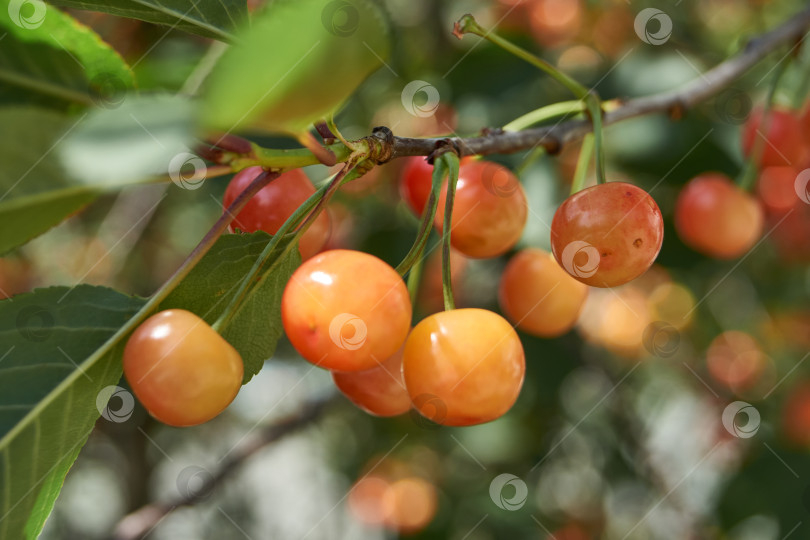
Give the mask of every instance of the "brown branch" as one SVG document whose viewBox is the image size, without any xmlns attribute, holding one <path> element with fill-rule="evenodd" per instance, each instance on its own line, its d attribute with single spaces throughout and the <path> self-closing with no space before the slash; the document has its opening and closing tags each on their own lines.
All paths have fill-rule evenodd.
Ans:
<svg viewBox="0 0 810 540">
<path fill-rule="evenodd" d="M 234 449 L 218 470 L 208 475 L 199 488 L 181 493 L 180 496 L 165 502 L 157 502 L 146 505 L 122 518 L 116 526 L 111 538 L 115 540 L 134 540 L 142 538 L 153 530 L 162 519 L 179 507 L 190 506 L 206 498 L 227 478 L 244 464 L 247 459 L 266 446 L 302 429 L 319 419 L 335 400 L 335 396 L 331 395 L 326 398 L 311 402 L 295 413 L 259 431 L 256 435 Z"/>
<path fill-rule="evenodd" d="M 801 40 L 810 26 L 810 7 L 800 12 L 776 28 L 751 40 L 741 52 L 718 65 L 679 89 L 630 100 L 617 108 L 605 114 L 604 121 L 605 125 L 640 116 L 664 112 L 678 117 L 685 110 L 718 94 L 760 61 L 779 48 Z M 506 154 L 543 146 L 550 153 L 556 153 L 565 144 L 580 138 L 593 129 L 590 122 L 582 120 L 563 122 L 553 127 L 532 128 L 515 132 L 496 131 L 479 137 L 449 139 L 462 151 L 462 155 L 499 153 Z M 395 137 L 392 157 L 427 156 L 434 150 L 439 139 L 433 138 L 423 139 Z"/>
</svg>

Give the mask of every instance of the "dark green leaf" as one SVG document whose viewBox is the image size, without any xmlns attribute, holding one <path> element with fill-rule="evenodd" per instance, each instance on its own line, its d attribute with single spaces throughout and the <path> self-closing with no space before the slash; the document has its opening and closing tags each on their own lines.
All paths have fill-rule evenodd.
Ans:
<svg viewBox="0 0 810 540">
<path fill-rule="evenodd" d="M 186 278 L 161 305 L 159 309 L 182 308 L 193 312 L 211 324 L 221 315 L 243 277 L 247 274 L 271 237 L 265 233 L 260 232 L 248 235 L 223 235 Z M 262 282 L 259 288 L 246 298 L 241 308 L 226 327 L 221 329 L 222 335 L 239 351 L 245 364 L 245 383 L 262 368 L 263 362 L 273 355 L 278 340 L 283 332 L 280 313 L 281 297 L 286 284 L 295 269 L 300 263 L 300 256 L 296 248 L 281 260 L 270 259 L 277 263 L 268 278 Z"/>
<path fill-rule="evenodd" d="M 232 39 L 231 30 L 239 23 L 247 18 L 247 0 L 76 0 L 50 0 L 52 4 L 80 9 L 98 11 L 164 25 L 207 37 L 228 41 Z"/>
<path fill-rule="evenodd" d="M 100 413 L 97 397 L 102 390 L 117 383 L 121 376 L 120 345 L 104 355 L 95 355 L 95 351 L 118 331 L 143 305 L 144 299 L 127 296 L 107 288 L 81 285 L 75 288 L 59 287 L 39 290 L 0 302 L 0 400 L 0 534 L 0 538 L 36 538 L 51 509 L 66 474 L 93 427 Z"/>
</svg>

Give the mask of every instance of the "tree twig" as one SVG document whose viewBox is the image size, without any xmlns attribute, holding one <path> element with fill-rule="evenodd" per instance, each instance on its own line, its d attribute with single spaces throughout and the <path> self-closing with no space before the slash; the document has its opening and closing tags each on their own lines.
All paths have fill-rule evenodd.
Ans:
<svg viewBox="0 0 810 540">
<path fill-rule="evenodd" d="M 158 523 L 177 508 L 192 505 L 206 498 L 227 478 L 244 464 L 246 460 L 266 446 L 302 429 L 319 419 L 336 399 L 336 395 L 332 394 L 324 398 L 313 401 L 291 415 L 263 429 L 232 451 L 219 469 L 207 476 L 200 487 L 193 490 L 187 490 L 179 496 L 166 502 L 157 502 L 146 505 L 127 515 L 118 522 L 111 538 L 115 540 L 135 540 L 141 538 L 155 528 Z"/>
</svg>

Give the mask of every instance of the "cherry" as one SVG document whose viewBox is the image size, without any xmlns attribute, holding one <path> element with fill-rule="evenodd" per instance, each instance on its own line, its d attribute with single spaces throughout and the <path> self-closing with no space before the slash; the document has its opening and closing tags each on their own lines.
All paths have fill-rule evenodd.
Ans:
<svg viewBox="0 0 810 540">
<path fill-rule="evenodd" d="M 258 192 L 235 218 L 231 225 L 231 231 L 238 229 L 244 232 L 264 231 L 274 235 L 300 205 L 316 191 L 312 183 L 301 169 L 294 169 L 282 174 Z M 322 212 L 299 239 L 299 250 L 303 260 L 308 259 L 321 250 L 328 238 L 330 230 L 330 220 L 328 214 Z M 262 171 L 262 167 L 249 167 L 237 173 L 227 187 L 223 199 L 223 204 L 226 209 L 238 196 Z"/>
<path fill-rule="evenodd" d="M 502 274 L 499 289 L 499 303 L 506 317 L 524 331 L 537 336 L 546 337 L 558 336 L 568 331 L 575 323 L 586 298 L 588 287 L 570 276 L 566 271 L 562 269 L 550 253 L 540 249 L 531 248 L 522 250 L 510 260 Z"/>
<path fill-rule="evenodd" d="M 298 352 L 311 363 L 330 370 L 343 371 L 360 371 L 372 368 L 394 355 L 404 342 L 410 328 L 412 310 L 407 288 L 398 273 L 382 260 L 363 252 L 339 249 L 323 252 L 306 261 L 293 273 L 283 293 L 281 308 L 283 325 L 287 336 Z"/>
<path fill-rule="evenodd" d="M 180 427 L 201 424 L 215 417 L 227 407 L 239 392 L 243 378 L 243 362 L 238 352 L 208 324 L 195 314 L 181 309 L 169 309 L 151 316 L 138 327 L 129 339 L 123 352 L 123 368 L 125 376 L 137 398 L 153 417 L 166 424 Z"/>
<path fill-rule="evenodd" d="M 491 421 L 505 414 L 515 402 L 522 386 L 525 369 L 525 357 L 519 337 L 510 324 L 502 317 L 493 312 L 481 309 L 471 308 L 441 312 L 423 319 L 412 331 L 404 345 L 403 372 L 409 395 L 418 411 L 434 422 L 450 426 L 467 426 Z"/>
<path fill-rule="evenodd" d="M 464 255 L 474 258 L 490 258 L 503 254 L 514 246 L 520 238 L 528 216 L 528 206 L 525 194 L 516 176 L 506 168 L 496 163 L 484 161 L 471 161 L 461 164 L 452 213 L 451 230 L 451 245 Z M 443 226 L 447 188 L 446 184 L 442 190 L 434 224 L 441 230 Z"/>
<path fill-rule="evenodd" d="M 736 258 L 747 252 L 761 236 L 764 218 L 762 210 L 755 198 L 737 186 L 726 176 L 720 173 L 705 173 L 694 178 L 684 187 L 677 199 L 675 209 L 675 226 L 681 239 L 692 248 L 706 255 L 722 259 Z"/>
<path fill-rule="evenodd" d="M 663 239 L 663 220 L 656 202 L 642 189 L 626 182 L 612 182 L 593 186 L 578 192 L 565 200 L 555 213 L 551 226 L 551 247 L 555 258 L 568 273 L 581 282 L 598 287 L 612 287 L 626 283 L 641 275 L 652 265 L 660 250 Z"/>
<path fill-rule="evenodd" d="M 766 358 L 758 343 L 747 333 L 736 331 L 728 331 L 722 333 L 713 339 L 707 351 L 706 356 L 707 367 L 710 374 L 717 382 L 736 392 L 745 390 L 753 386 L 760 378 L 766 367 Z"/>
<path fill-rule="evenodd" d="M 417 304 L 422 313 L 429 314 L 444 310 L 444 302 L 442 278 L 442 254 L 440 249 L 435 249 L 424 262 L 417 297 Z M 466 296 L 464 282 L 470 260 L 456 250 L 451 248 L 450 256 L 451 283 L 456 305 L 464 303 Z"/>
<path fill-rule="evenodd" d="M 340 391 L 356 405 L 370 414 L 383 417 L 396 416 L 404 413 L 411 409 L 411 401 L 406 389 L 402 373 L 402 348 L 398 352 L 377 366 L 367 370 L 351 372 L 332 372 L 334 382 Z"/>
<path fill-rule="evenodd" d="M 780 213 L 791 209 L 799 200 L 795 188 L 795 184 L 799 171 L 792 167 L 768 167 L 761 171 L 757 185 L 757 193 L 759 198 L 769 212 Z"/>
<path fill-rule="evenodd" d="M 760 167 L 777 166 L 798 166 L 805 153 L 801 122 L 794 112 L 773 108 L 770 112 L 767 124 L 763 126 L 763 107 L 755 107 L 744 126 L 742 134 L 742 147 L 745 155 L 750 156 L 756 141 L 764 137 L 762 156 L 760 163 Z"/>
<path fill-rule="evenodd" d="M 420 216 L 423 212 L 431 191 L 432 183 L 433 166 L 428 163 L 424 157 L 416 156 L 407 159 L 400 175 L 399 186 L 399 191 L 402 198 L 408 205 L 415 215 Z"/>
<path fill-rule="evenodd" d="M 784 406 L 784 410 L 782 415 L 784 435 L 794 445 L 807 448 L 810 447 L 810 381 L 804 380 L 791 389 Z"/>
</svg>

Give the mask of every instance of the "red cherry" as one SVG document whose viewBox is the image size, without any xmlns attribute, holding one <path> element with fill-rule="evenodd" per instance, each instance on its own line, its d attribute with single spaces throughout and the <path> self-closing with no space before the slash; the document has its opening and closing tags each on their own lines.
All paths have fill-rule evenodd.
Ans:
<svg viewBox="0 0 810 540">
<path fill-rule="evenodd" d="M 795 187 L 796 180 L 799 173 L 794 167 L 766 167 L 760 174 L 757 185 L 757 193 L 760 199 L 768 211 L 779 213 L 786 211 L 794 207 L 799 200 Z"/>
<path fill-rule="evenodd" d="M 406 158 L 406 162 L 400 174 L 399 189 L 402 198 L 417 216 L 421 215 L 431 192 L 432 180 L 433 166 L 427 163 L 426 158 L 419 156 Z"/>
<path fill-rule="evenodd" d="M 810 448 L 810 382 L 804 381 L 791 389 L 788 397 L 785 403 L 782 417 L 784 434 L 789 441 L 793 444 L 801 447 Z"/>
<path fill-rule="evenodd" d="M 642 189 L 626 182 L 610 182 L 585 189 L 569 197 L 557 210 L 551 223 L 551 247 L 556 260 L 573 277 L 586 284 L 598 287 L 614 287 L 628 282 L 644 273 L 653 263 L 659 252 L 663 241 L 663 220 L 656 202 Z"/>
<path fill-rule="evenodd" d="M 805 155 L 805 142 L 802 136 L 802 124 L 794 112 L 773 108 L 770 113 L 767 125 L 762 125 L 763 107 L 757 107 L 752 112 L 744 126 L 742 136 L 742 147 L 745 155 L 750 157 L 755 141 L 764 138 L 762 158 L 760 163 L 760 167 L 777 166 L 798 166 Z"/>
<path fill-rule="evenodd" d="M 301 169 L 295 169 L 282 174 L 259 191 L 246 205 L 231 224 L 231 231 L 238 229 L 244 232 L 264 231 L 270 234 L 275 234 L 283 224 L 316 190 L 312 183 Z M 330 220 L 326 212 L 319 215 L 299 240 L 299 250 L 303 260 L 308 259 L 321 250 L 328 238 L 330 230 Z M 223 198 L 223 205 L 227 208 L 238 196 L 262 171 L 262 167 L 249 167 L 236 174 L 228 185 Z"/>
<path fill-rule="evenodd" d="M 511 171 L 496 163 L 484 161 L 472 161 L 461 165 L 457 184 L 451 223 L 451 245 L 464 255 L 474 258 L 489 258 L 499 256 L 513 247 L 519 240 L 528 217 L 528 205 L 524 191 L 517 178 Z M 434 224 L 440 231 L 443 227 L 447 187 L 446 183 L 442 189 Z"/>
<path fill-rule="evenodd" d="M 676 202 L 675 213 L 675 225 L 681 239 L 692 248 L 709 256 L 723 259 L 736 258 L 747 252 L 760 238 L 763 225 L 763 212 L 755 198 L 735 185 L 728 177 L 720 173 L 705 173 L 694 178 L 682 190 Z"/>
</svg>

